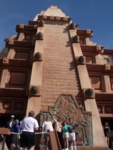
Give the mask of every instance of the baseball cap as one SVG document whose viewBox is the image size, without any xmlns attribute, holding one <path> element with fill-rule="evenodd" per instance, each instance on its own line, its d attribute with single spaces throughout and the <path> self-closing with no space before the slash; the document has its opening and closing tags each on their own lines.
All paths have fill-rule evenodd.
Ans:
<svg viewBox="0 0 113 150">
<path fill-rule="evenodd" d="M 11 118 L 14 118 L 16 116 L 12 115 L 11 114 Z"/>
<path fill-rule="evenodd" d="M 19 120 L 17 119 L 14 121 L 17 123 L 19 123 Z"/>
</svg>

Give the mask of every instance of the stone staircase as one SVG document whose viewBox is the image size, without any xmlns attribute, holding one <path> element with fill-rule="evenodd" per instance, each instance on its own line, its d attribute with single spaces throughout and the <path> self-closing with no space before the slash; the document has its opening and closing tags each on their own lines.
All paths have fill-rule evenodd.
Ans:
<svg viewBox="0 0 113 150">
<path fill-rule="evenodd" d="M 73 53 L 71 46 L 71 44 L 69 41 L 69 37 L 68 30 L 65 25 L 65 24 L 60 26 L 56 24 L 46 24 L 45 22 L 44 29 L 44 40 L 43 59 L 43 73 L 42 84 L 43 82 L 42 89 L 42 108 L 43 110 L 47 110 L 48 108 L 48 106 L 54 106 L 54 104 L 56 100 L 60 94 L 73 94 L 80 105 L 82 103 L 80 93 L 80 89 L 78 81 L 80 81 L 78 79 L 75 62 L 74 60 Z"/>
</svg>

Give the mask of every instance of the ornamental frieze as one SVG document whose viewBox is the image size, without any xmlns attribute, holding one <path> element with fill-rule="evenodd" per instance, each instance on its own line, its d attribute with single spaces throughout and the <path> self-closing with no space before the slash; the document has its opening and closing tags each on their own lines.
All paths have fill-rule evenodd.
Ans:
<svg viewBox="0 0 113 150">
<path fill-rule="evenodd" d="M 57 100 L 54 106 L 55 107 L 49 107 L 49 111 L 48 112 L 44 112 L 42 111 L 40 115 L 40 126 L 42 126 L 42 124 L 46 117 L 49 116 L 53 121 L 53 115 L 55 119 L 56 119 L 60 118 L 63 122 L 63 120 L 67 120 L 67 124 L 69 118 L 72 118 L 74 122 L 78 125 L 75 130 L 75 131 L 77 135 L 77 145 L 91 146 L 93 144 L 92 141 L 92 117 L 91 112 L 85 112 L 82 107 L 78 105 L 76 100 L 75 99 L 72 95 L 60 95 Z"/>
</svg>

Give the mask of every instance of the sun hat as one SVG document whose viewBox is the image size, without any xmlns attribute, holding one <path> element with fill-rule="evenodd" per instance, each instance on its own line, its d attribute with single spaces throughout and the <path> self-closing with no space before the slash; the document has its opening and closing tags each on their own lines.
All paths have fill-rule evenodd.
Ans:
<svg viewBox="0 0 113 150">
<path fill-rule="evenodd" d="M 16 116 L 12 115 L 11 114 L 11 118 L 14 118 Z"/>
</svg>

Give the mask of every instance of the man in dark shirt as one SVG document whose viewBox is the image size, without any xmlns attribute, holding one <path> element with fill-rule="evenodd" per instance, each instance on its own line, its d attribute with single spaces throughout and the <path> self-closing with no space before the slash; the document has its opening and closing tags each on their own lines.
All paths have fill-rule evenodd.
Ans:
<svg viewBox="0 0 113 150">
<path fill-rule="evenodd" d="M 15 116 L 13 115 L 11 115 L 10 120 L 7 121 L 5 127 L 10 129 L 10 131 L 12 131 L 12 127 L 14 123 Z M 9 150 L 10 148 L 10 146 L 12 142 L 12 134 L 8 135 L 6 135 L 6 144 L 8 148 Z"/>
<path fill-rule="evenodd" d="M 76 126 L 79 126 L 71 119 L 73 118 L 69 118 L 69 140 L 70 146 L 70 150 L 77 150 L 76 145 L 76 137 L 75 130 Z"/>
</svg>

